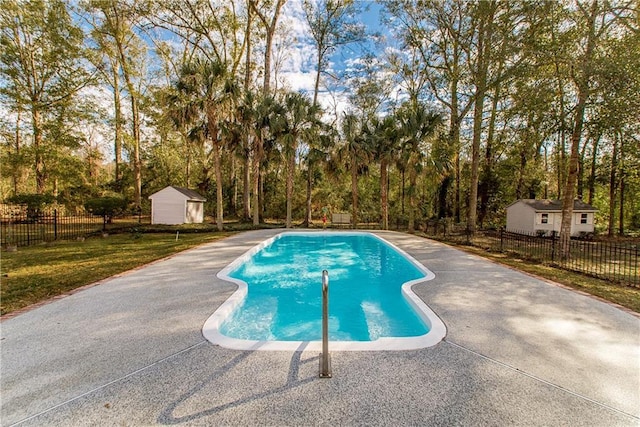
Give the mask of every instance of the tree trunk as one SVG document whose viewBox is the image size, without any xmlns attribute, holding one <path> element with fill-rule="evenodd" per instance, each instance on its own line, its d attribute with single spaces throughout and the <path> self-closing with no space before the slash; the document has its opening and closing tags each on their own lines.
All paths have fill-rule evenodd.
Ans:
<svg viewBox="0 0 640 427">
<path fill-rule="evenodd" d="M 358 202 L 359 204 L 358 195 L 358 166 L 354 156 L 353 158 L 352 156 L 351 173 L 352 201 L 352 228 L 355 229 L 357 228 L 358 220 Z"/>
<path fill-rule="evenodd" d="M 408 225 L 408 232 L 413 233 L 415 230 L 416 203 L 417 172 L 415 167 L 410 167 L 409 172 L 409 180 L 410 184 L 409 186 L 410 190 L 409 197 L 409 202 Z"/>
<path fill-rule="evenodd" d="M 616 217 L 615 216 L 617 182 L 617 176 L 618 144 L 618 136 L 617 132 L 613 140 L 613 148 L 611 158 L 609 186 L 609 213 L 608 236 L 612 237 L 614 233 Z"/>
<path fill-rule="evenodd" d="M 478 88 L 474 117 L 472 148 L 471 177 L 468 206 L 467 219 L 467 229 L 471 234 L 475 233 L 476 226 L 477 210 L 478 185 L 479 173 L 479 157 L 483 110 L 484 93 L 483 92 L 484 88 Z"/>
<path fill-rule="evenodd" d="M 584 189 L 585 161 L 586 149 L 587 145 L 586 141 L 579 153 L 578 165 L 577 188 L 577 198 L 581 200 L 583 199 Z"/>
<path fill-rule="evenodd" d="M 562 185 L 565 181 L 566 167 L 566 119 L 567 113 L 566 113 L 564 92 L 563 81 L 560 70 L 560 65 L 561 59 L 554 53 L 554 68 L 557 86 L 557 95 L 559 103 L 560 129 L 560 133 L 558 137 L 556 152 L 557 188 L 557 199 L 561 199 L 563 192 Z M 552 45 L 557 46 L 559 42 L 557 40 L 556 32 L 553 27 L 551 33 Z"/>
<path fill-rule="evenodd" d="M 256 154 L 253 159 L 252 193 L 253 225 L 258 226 L 260 221 L 259 202 L 258 203 L 259 193 L 259 177 L 260 161 L 257 154 Z"/>
<path fill-rule="evenodd" d="M 597 160 L 598 146 L 601 135 L 599 132 L 595 138 L 594 137 L 593 143 L 591 165 L 591 169 L 590 174 L 588 180 L 588 204 L 592 205 L 595 193 L 596 172 L 597 166 Z"/>
<path fill-rule="evenodd" d="M 455 178 L 450 175 L 448 175 L 443 178 L 438 187 L 438 211 L 437 215 L 438 219 L 446 218 L 450 214 L 450 210 L 447 201 L 450 185 L 451 187 L 451 181 Z"/>
<path fill-rule="evenodd" d="M 569 161 L 569 170 L 566 183 L 564 190 L 561 227 L 560 232 L 560 252 L 562 260 L 570 258 L 570 238 L 573 213 L 575 189 L 577 181 L 578 171 L 579 149 L 584 119 L 585 108 L 589 95 L 589 82 L 591 74 L 591 60 L 596 41 L 595 22 L 598 8 L 597 4 L 597 0 L 594 0 L 592 4 L 588 23 L 589 29 L 585 54 L 581 66 L 582 75 L 577 79 L 578 100 L 575 112 L 574 126 L 571 137 L 571 149 Z"/>
<path fill-rule="evenodd" d="M 452 99 L 451 106 L 450 131 L 450 139 L 452 146 L 455 151 L 455 157 L 454 161 L 455 169 L 455 182 L 454 211 L 454 215 L 456 223 L 460 223 L 461 219 L 460 194 L 460 183 L 461 179 L 460 172 L 460 153 L 461 149 L 460 138 L 460 126 L 457 93 L 457 78 L 453 78 L 451 84 L 451 95 Z M 441 197 L 441 202 L 444 201 Z"/>
<path fill-rule="evenodd" d="M 480 205 L 478 217 L 478 221 L 482 228 L 485 217 L 487 216 L 492 188 L 494 182 L 493 159 L 493 146 L 498 108 L 501 92 L 501 85 L 497 84 L 495 87 L 492 99 L 491 113 L 489 121 L 486 143 L 482 183 L 479 190 Z M 498 57 L 499 63 L 496 75 L 500 77 L 502 75 L 504 66 L 504 59 L 506 55 L 506 49 L 507 43 L 503 43 Z"/>
<path fill-rule="evenodd" d="M 140 134 L 140 117 L 137 93 L 136 89 L 131 78 L 132 74 L 129 68 L 129 59 L 125 50 L 124 41 L 119 34 L 115 39 L 120 64 L 122 73 L 131 102 L 132 131 L 133 143 L 133 154 L 131 160 L 133 164 L 134 180 L 134 203 L 139 210 L 141 206 L 141 171 L 140 148 L 141 137 Z M 113 4 L 112 10 L 118 26 L 121 22 L 118 9 Z"/>
<path fill-rule="evenodd" d="M 619 174 L 619 194 L 620 192 L 619 213 L 618 234 L 623 237 L 624 233 L 624 211 L 625 189 L 625 149 L 624 138 L 622 132 L 620 134 L 620 151 Z"/>
<path fill-rule="evenodd" d="M 625 186 L 624 173 L 625 172 L 621 171 L 620 184 L 619 192 L 620 192 L 619 215 L 619 226 L 618 233 L 620 236 L 624 236 L 624 208 Z"/>
<path fill-rule="evenodd" d="M 288 161 L 288 166 L 286 184 L 286 228 L 292 228 L 292 215 L 293 193 L 293 187 L 295 164 L 295 158 L 296 146 L 292 147 L 292 152 L 289 156 Z"/>
<path fill-rule="evenodd" d="M 251 175 L 252 169 L 256 166 L 252 164 L 251 154 L 252 138 L 247 128 L 247 133 L 243 139 L 244 159 L 243 172 L 243 210 L 242 217 L 244 222 L 248 222 L 251 217 L 251 189 L 253 186 L 255 192 L 258 186 L 252 181 Z M 247 20 L 245 32 L 245 42 L 246 46 L 244 86 L 244 90 L 248 93 L 251 88 L 251 54 L 252 50 L 251 39 L 253 19 L 252 9 L 248 0 L 247 5 Z M 257 143 L 254 138 L 253 143 Z M 253 150 L 258 150 L 255 146 Z M 253 173 L 258 173 L 258 170 Z"/>
<path fill-rule="evenodd" d="M 33 145 L 34 146 L 35 168 L 36 190 L 37 194 L 44 194 L 46 189 L 46 175 L 43 155 L 42 150 L 42 140 L 41 117 L 37 100 L 32 103 L 33 107 L 32 112 Z"/>
<path fill-rule="evenodd" d="M 21 141 L 21 131 L 20 127 L 21 119 L 21 113 L 22 111 L 19 107 L 16 116 L 16 126 L 14 144 L 15 153 L 17 162 L 16 162 L 14 171 L 12 172 L 13 184 L 13 191 L 15 196 L 19 193 L 19 189 L 22 179 L 22 164 L 16 163 L 19 161 L 22 142 Z"/>
<path fill-rule="evenodd" d="M 520 164 L 517 183 L 516 188 L 516 199 L 524 198 L 525 191 L 524 186 L 524 181 L 525 173 L 527 162 L 527 158 L 525 144 L 523 146 L 519 153 L 520 159 Z"/>
<path fill-rule="evenodd" d="M 248 150 L 245 150 L 245 156 L 243 164 L 243 208 L 242 217 L 244 222 L 248 222 L 251 217 L 251 174 L 252 163 L 251 165 L 251 157 L 248 152 Z M 251 145 L 247 141 L 247 146 Z"/>
<path fill-rule="evenodd" d="M 133 165 L 134 179 L 134 202 L 136 207 L 140 209 L 141 203 L 141 172 L 140 149 L 140 117 L 137 96 L 135 88 L 129 74 L 128 67 L 123 65 L 122 69 L 130 99 L 131 105 L 132 126 L 133 146 L 133 154 L 131 160 Z M 125 52 L 122 49 L 121 45 L 119 44 L 121 59 L 126 60 Z"/>
<path fill-rule="evenodd" d="M 229 183 L 231 191 L 230 212 L 234 215 L 238 216 L 238 209 L 237 205 L 238 197 L 238 182 L 237 161 L 235 157 L 235 153 L 231 152 L 229 157 L 230 157 Z"/>
<path fill-rule="evenodd" d="M 214 163 L 216 179 L 216 222 L 218 231 L 222 231 L 224 229 L 223 220 L 223 206 L 224 202 L 223 195 L 223 182 L 221 162 L 221 156 L 219 144 L 217 141 L 213 141 L 214 157 Z"/>
<path fill-rule="evenodd" d="M 264 190 L 265 182 L 265 178 L 264 173 L 260 170 L 259 177 L 259 192 L 258 203 L 259 221 L 264 223 L 264 212 L 266 211 L 265 202 L 265 188 Z"/>
<path fill-rule="evenodd" d="M 246 46 L 245 55 L 245 66 L 244 87 L 245 91 L 250 91 L 251 79 L 251 38 L 252 30 L 253 16 L 251 4 L 251 0 L 247 0 L 247 19 L 245 33 L 245 40 Z"/>
<path fill-rule="evenodd" d="M 312 210 L 311 212 L 312 204 L 312 198 L 313 176 L 313 168 L 312 161 L 308 160 L 307 176 L 306 197 L 306 207 L 305 214 L 304 227 L 309 227 L 312 222 Z"/>
<path fill-rule="evenodd" d="M 401 171 L 400 188 L 401 196 L 401 213 L 404 217 L 405 211 L 406 189 L 406 178 L 405 180 L 406 173 L 406 169 L 407 165 L 403 165 L 403 167 Z"/>
<path fill-rule="evenodd" d="M 467 229 L 469 233 L 474 234 L 476 230 L 478 189 L 480 153 L 480 141 L 481 137 L 484 107 L 484 99 L 486 92 L 491 39 L 492 37 L 492 23 L 495 10 L 495 2 L 489 4 L 480 3 L 480 8 L 487 7 L 491 8 L 486 13 L 482 10 L 478 31 L 478 50 L 477 67 L 475 80 L 476 92 L 475 90 L 473 126 L 472 151 L 470 193 L 467 216 Z"/>
<path fill-rule="evenodd" d="M 317 105 L 317 101 L 319 89 L 319 85 L 321 76 L 321 69 L 322 53 L 319 51 L 318 53 L 316 69 L 316 75 L 315 77 L 314 88 L 313 105 L 316 106 Z"/>
<path fill-rule="evenodd" d="M 388 228 L 388 176 L 387 178 L 388 160 L 384 157 L 380 162 L 380 183 L 381 211 L 381 226 L 383 230 L 387 230 Z"/>
<path fill-rule="evenodd" d="M 114 174 L 117 192 L 121 190 L 122 168 L 122 149 L 123 133 L 122 129 L 123 125 L 122 110 L 120 94 L 118 68 L 112 65 L 113 79 L 113 87 L 115 123 L 114 130 L 115 133 L 114 138 L 115 169 Z"/>
<path fill-rule="evenodd" d="M 271 54 L 273 39 L 281 10 L 286 1 L 287 0 L 278 0 L 274 8 L 274 14 L 270 22 L 267 20 L 266 16 L 259 11 L 254 1 L 250 1 L 251 6 L 262 22 L 266 30 L 266 45 L 264 57 L 264 68 L 263 91 L 263 95 L 266 96 L 270 93 L 271 69 Z"/>
<path fill-rule="evenodd" d="M 132 114 L 132 125 L 134 144 L 133 160 L 134 180 L 134 203 L 139 210 L 141 206 L 141 170 L 140 147 L 140 119 L 137 98 L 131 90 L 133 91 L 132 84 L 130 90 Z"/>
<path fill-rule="evenodd" d="M 258 129 L 257 135 L 254 142 L 255 144 L 255 150 L 253 158 L 253 164 L 252 191 L 253 225 L 258 226 L 260 222 L 260 217 L 261 213 L 260 206 L 260 197 L 261 192 L 260 187 L 260 167 L 263 155 L 263 144 L 262 129 Z"/>
</svg>

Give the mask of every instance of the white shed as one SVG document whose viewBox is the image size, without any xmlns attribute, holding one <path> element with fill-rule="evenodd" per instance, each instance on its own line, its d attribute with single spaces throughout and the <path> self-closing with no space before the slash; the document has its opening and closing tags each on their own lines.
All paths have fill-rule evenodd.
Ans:
<svg viewBox="0 0 640 427">
<path fill-rule="evenodd" d="M 151 224 L 173 224 L 196 223 L 202 223 L 204 218 L 204 203 L 206 199 L 196 192 L 188 189 L 174 186 L 169 186 L 149 196 L 152 203 L 151 214 Z"/>
<path fill-rule="evenodd" d="M 562 201 L 545 199 L 541 200 L 531 199 L 520 199 L 507 207 L 507 220 L 506 231 L 531 234 L 542 232 L 549 234 L 554 231 L 559 232 L 561 227 L 562 213 Z M 571 235 L 577 236 L 581 233 L 592 233 L 594 230 L 594 215 L 597 209 L 579 200 L 575 200 L 574 204 L 573 217 L 571 223 Z"/>
</svg>

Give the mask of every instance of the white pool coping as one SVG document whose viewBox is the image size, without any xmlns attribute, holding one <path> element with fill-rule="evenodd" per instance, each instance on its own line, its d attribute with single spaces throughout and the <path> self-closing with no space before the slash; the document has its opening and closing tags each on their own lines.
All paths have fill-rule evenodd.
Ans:
<svg viewBox="0 0 640 427">
<path fill-rule="evenodd" d="M 412 286 L 434 279 L 436 275 L 404 251 L 381 237 L 371 232 L 349 231 L 285 231 L 270 238 L 255 246 L 236 259 L 217 274 L 217 278 L 237 284 L 238 288 L 207 320 L 202 328 L 202 332 L 205 338 L 212 343 L 226 348 L 240 350 L 281 351 L 313 351 L 317 352 L 322 350 L 322 341 L 271 341 L 247 340 L 229 337 L 222 334 L 219 329 L 222 324 L 244 300 L 248 290 L 246 282 L 229 276 L 230 272 L 277 239 L 287 235 L 316 235 L 320 234 L 367 235 L 375 237 L 401 254 L 424 273 L 425 277 L 404 283 L 402 287 L 402 294 L 429 328 L 429 332 L 423 335 L 412 337 L 386 337 L 371 341 L 329 341 L 329 351 L 389 351 L 412 350 L 434 346 L 440 342 L 446 335 L 446 327 L 440 318 L 430 309 L 426 303 L 413 292 Z"/>
</svg>

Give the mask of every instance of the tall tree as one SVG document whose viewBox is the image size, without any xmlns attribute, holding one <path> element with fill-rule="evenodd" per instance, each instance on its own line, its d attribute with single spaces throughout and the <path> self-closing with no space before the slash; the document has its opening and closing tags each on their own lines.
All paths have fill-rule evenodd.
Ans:
<svg viewBox="0 0 640 427">
<path fill-rule="evenodd" d="M 237 99 L 237 87 L 234 80 L 223 64 L 205 59 L 197 58 L 184 66 L 176 86 L 178 92 L 184 100 L 185 121 L 193 123 L 195 130 L 201 129 L 210 146 L 206 154 L 213 162 L 216 184 L 216 222 L 218 230 L 223 230 L 223 215 L 224 201 L 223 197 L 222 152 L 225 142 L 223 129 L 226 121 L 233 121 L 235 112 L 235 103 Z M 208 170 L 204 170 L 204 186 L 208 181 Z"/>
<path fill-rule="evenodd" d="M 367 148 L 366 141 L 361 121 L 355 114 L 345 114 L 341 123 L 341 130 L 342 142 L 337 151 L 338 163 L 346 166 L 349 172 L 351 183 L 351 225 L 353 229 L 357 228 L 359 217 L 359 198 L 358 179 L 361 173 L 366 168 L 367 163 L 370 159 L 370 154 Z"/>
<path fill-rule="evenodd" d="M 308 98 L 298 93 L 287 93 L 283 101 L 284 113 L 280 118 L 279 126 L 281 135 L 281 140 L 283 147 L 283 151 L 287 166 L 286 191 L 286 227 L 291 229 L 292 225 L 293 191 L 294 185 L 294 176 L 296 167 L 296 159 L 298 155 L 298 149 L 301 139 L 309 139 L 313 137 L 314 128 L 319 124 L 319 108 L 313 105 Z"/>
<path fill-rule="evenodd" d="M 399 147 L 401 136 L 399 125 L 397 119 L 394 115 L 388 115 L 381 119 L 374 117 L 368 125 L 366 129 L 366 133 L 370 151 L 379 162 L 380 170 L 380 204 L 381 226 L 386 231 L 389 227 L 389 194 L 388 183 L 389 179 L 388 175 L 391 162 Z"/>
<path fill-rule="evenodd" d="M 68 11 L 66 2 L 59 0 L 37 0 L 26 2 L 6 0 L 0 9 L 0 74 L 6 83 L 0 88 L 0 92 L 14 111 L 23 111 L 29 114 L 36 185 L 36 192 L 42 194 L 46 192 L 50 170 L 48 166 L 59 152 L 58 146 L 74 139 L 69 137 L 71 130 L 65 123 L 72 108 L 74 99 L 82 88 L 91 81 L 82 61 L 82 31 L 73 21 Z"/>
<path fill-rule="evenodd" d="M 398 112 L 398 118 L 400 122 L 400 131 L 402 143 L 405 147 L 408 154 L 407 159 L 406 166 L 409 176 L 409 202 L 408 231 L 412 233 L 415 229 L 415 223 L 417 204 L 417 200 L 416 196 L 418 175 L 421 171 L 425 160 L 426 155 L 430 150 L 427 145 L 432 137 L 433 138 L 442 119 L 440 115 L 434 112 L 429 111 L 428 107 L 423 103 L 407 102 Z"/>
<path fill-rule="evenodd" d="M 315 76 L 313 98 L 313 105 L 317 107 L 321 78 L 328 65 L 328 57 L 340 46 L 361 40 L 364 36 L 364 26 L 355 19 L 359 9 L 357 3 L 352 0 L 343 1 L 327 0 L 314 1 L 306 0 L 303 5 L 306 21 L 309 27 L 316 51 Z M 307 188 L 306 211 L 304 225 L 308 226 L 311 221 L 311 204 L 313 177 L 317 168 L 314 162 L 315 157 L 312 153 L 319 153 L 310 146 L 309 154 L 306 159 L 307 163 Z"/>
<path fill-rule="evenodd" d="M 480 155 L 480 144 L 483 128 L 485 94 L 488 87 L 488 77 L 493 33 L 494 29 L 494 18 L 498 4 L 494 0 L 479 2 L 476 19 L 478 20 L 476 48 L 477 52 L 473 69 L 473 80 L 475 88 L 474 99 L 473 128 L 470 185 L 467 218 L 467 229 L 470 233 L 474 233 L 476 229 Z"/>
<path fill-rule="evenodd" d="M 577 13 L 584 23 L 584 34 L 585 48 L 578 68 L 573 75 L 577 93 L 577 101 L 574 114 L 569 163 L 569 169 L 563 193 L 562 216 L 560 233 L 561 257 L 567 259 L 570 255 L 570 239 L 578 170 L 579 150 L 586 106 L 590 93 L 590 85 L 593 73 L 593 62 L 597 42 L 600 34 L 596 26 L 597 16 L 601 13 L 597 0 L 593 0 L 587 10 L 584 4 L 578 3 Z"/>
<path fill-rule="evenodd" d="M 139 55 L 141 51 L 139 41 L 132 32 L 132 22 L 125 22 L 121 8 L 121 2 L 114 0 L 103 1 L 91 0 L 84 4 L 89 13 L 89 22 L 92 27 L 90 34 L 94 43 L 93 54 L 89 56 L 99 71 L 103 81 L 110 86 L 113 96 L 114 118 L 113 122 L 114 136 L 114 158 L 115 162 L 114 179 L 116 188 L 121 189 L 123 149 L 125 138 L 124 125 L 125 121 L 122 103 L 122 93 L 121 80 L 124 70 L 121 63 L 123 50 L 129 56 Z M 134 63 L 142 62 L 139 57 Z M 135 136 L 135 132 L 132 128 L 132 136 Z M 137 107 L 131 111 L 137 111 Z"/>
<path fill-rule="evenodd" d="M 437 1 L 395 0 L 384 3 L 385 7 L 391 18 L 389 22 L 403 44 L 402 48 L 408 48 L 417 54 L 421 69 L 421 73 L 425 78 L 431 93 L 444 107 L 448 113 L 449 119 L 448 138 L 454 153 L 454 176 L 443 176 L 441 184 L 441 192 L 447 194 L 449 185 L 454 184 L 454 217 L 458 223 L 461 219 L 461 129 L 465 118 L 473 105 L 474 100 L 470 86 L 471 80 L 469 66 L 472 62 L 473 20 L 471 19 L 474 3 L 458 0 L 446 2 Z M 416 64 L 408 64 L 409 69 L 415 68 Z"/>
<path fill-rule="evenodd" d="M 262 164 L 265 158 L 265 151 L 264 147 L 266 139 L 274 139 L 275 129 L 277 126 L 277 122 L 284 112 L 282 106 L 271 97 L 264 98 L 250 93 L 245 95 L 245 99 L 244 106 L 249 110 L 253 140 L 252 167 L 252 199 L 251 203 L 252 207 L 252 219 L 255 226 L 259 225 L 262 214 L 262 205 L 261 196 L 262 192 L 260 188 Z"/>
<path fill-rule="evenodd" d="M 314 0 L 304 0 L 303 8 L 313 41 L 316 55 L 313 104 L 317 106 L 322 74 L 327 70 L 329 56 L 334 53 L 338 47 L 363 40 L 365 32 L 363 24 L 358 22 L 357 17 L 359 6 L 354 0 Z"/>
<path fill-rule="evenodd" d="M 124 121 L 121 107 L 120 78 L 124 81 L 123 90 L 129 99 L 129 109 L 131 130 L 129 135 L 130 147 L 129 155 L 132 166 L 134 182 L 134 203 L 139 209 L 141 205 L 142 183 L 141 143 L 141 121 L 142 83 L 146 74 L 145 65 L 146 46 L 134 30 L 140 18 L 140 11 L 130 4 L 117 0 L 107 0 L 103 1 L 89 1 L 86 8 L 93 14 L 92 31 L 93 37 L 97 45 L 97 61 L 102 63 L 106 62 L 106 66 L 98 64 L 104 77 L 112 87 L 114 99 L 115 125 L 116 185 L 121 177 L 119 167 L 123 137 L 122 126 Z M 105 56 L 104 60 L 98 57 L 100 52 Z"/>
<path fill-rule="evenodd" d="M 264 57 L 263 92 L 263 96 L 266 97 L 270 95 L 271 87 L 271 59 L 273 42 L 277 26 L 281 11 L 287 0 L 275 0 L 275 5 L 273 0 L 249 0 L 250 6 L 258 17 L 262 24 L 266 32 L 266 43 Z"/>
</svg>

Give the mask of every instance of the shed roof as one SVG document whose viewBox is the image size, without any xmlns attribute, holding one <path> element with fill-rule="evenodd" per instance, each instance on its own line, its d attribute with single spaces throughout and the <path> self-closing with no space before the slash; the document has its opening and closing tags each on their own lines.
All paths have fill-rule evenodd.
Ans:
<svg viewBox="0 0 640 427">
<path fill-rule="evenodd" d="M 187 200 L 192 201 L 201 201 L 203 202 L 207 200 L 196 191 L 181 187 L 173 186 L 168 186 L 161 190 L 148 197 L 151 198 L 155 195 L 169 188 L 173 189 L 173 190 L 177 191 L 187 198 Z"/>
<path fill-rule="evenodd" d="M 196 191 L 181 187 L 174 186 L 170 186 L 174 189 L 178 191 L 183 194 L 189 198 L 189 200 L 202 201 L 206 201 L 206 198 L 205 198 L 198 193 Z"/>
<path fill-rule="evenodd" d="M 521 202 L 531 207 L 537 211 L 553 211 L 562 212 L 562 201 L 558 200 L 544 199 L 521 199 L 513 203 L 513 204 Z M 573 211 L 592 211 L 594 212 L 598 210 L 590 205 L 580 200 L 576 199 L 574 202 Z"/>
</svg>

